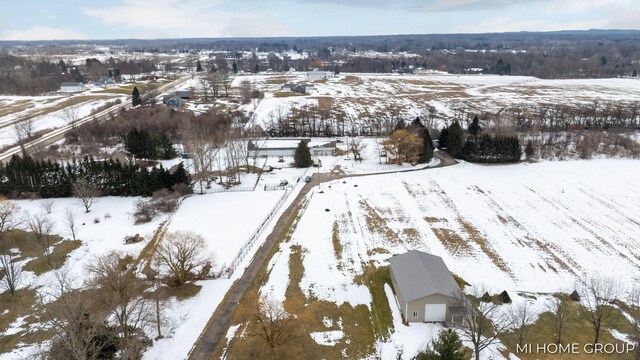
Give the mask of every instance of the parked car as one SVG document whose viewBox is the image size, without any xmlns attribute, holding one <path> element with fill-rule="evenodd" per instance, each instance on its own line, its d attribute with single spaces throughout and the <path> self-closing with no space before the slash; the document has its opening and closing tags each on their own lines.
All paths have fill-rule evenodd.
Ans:
<svg viewBox="0 0 640 360">
<path fill-rule="evenodd" d="M 306 176 L 304 180 L 304 181 L 308 183 L 309 182 L 311 181 L 311 176 Z"/>
<path fill-rule="evenodd" d="M 288 185 L 288 181 L 286 180 L 281 180 L 280 185 L 280 186 L 284 186 Z"/>
</svg>

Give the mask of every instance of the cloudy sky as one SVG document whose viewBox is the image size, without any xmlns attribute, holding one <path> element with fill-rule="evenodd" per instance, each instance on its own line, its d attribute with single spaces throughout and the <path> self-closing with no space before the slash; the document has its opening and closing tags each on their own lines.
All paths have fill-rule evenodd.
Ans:
<svg viewBox="0 0 640 360">
<path fill-rule="evenodd" d="M 640 7 L 637 0 L 231 0 L 114 0 L 110 1 L 88 0 L 29 0 L 13 2 L 0 13 L 0 40 L 105 39 L 130 38 L 237 37 L 364 35 L 497 32 L 514 31 L 538 31 L 580 29 L 640 29 Z"/>
</svg>

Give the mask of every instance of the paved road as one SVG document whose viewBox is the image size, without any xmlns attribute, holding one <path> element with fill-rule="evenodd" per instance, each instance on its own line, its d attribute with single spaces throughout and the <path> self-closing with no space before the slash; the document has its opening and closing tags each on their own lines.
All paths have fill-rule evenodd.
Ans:
<svg viewBox="0 0 640 360">
<path fill-rule="evenodd" d="M 205 329 L 196 343 L 189 356 L 189 360 L 210 360 L 218 344 L 225 335 L 236 307 L 243 298 L 246 292 L 250 287 L 261 268 L 266 264 L 273 249 L 282 237 L 287 226 L 291 221 L 296 209 L 309 191 L 314 187 L 319 184 L 343 178 L 368 176 L 393 173 L 395 172 L 383 172 L 377 173 L 347 175 L 325 174 L 314 174 L 310 182 L 305 185 L 291 204 L 279 218 L 274 228 L 257 252 L 241 277 L 236 280 L 210 319 Z M 436 151 L 434 156 L 440 160 L 439 164 L 433 167 L 424 167 L 400 170 L 396 172 L 418 171 L 443 167 L 458 164 L 447 152 Z"/>
</svg>

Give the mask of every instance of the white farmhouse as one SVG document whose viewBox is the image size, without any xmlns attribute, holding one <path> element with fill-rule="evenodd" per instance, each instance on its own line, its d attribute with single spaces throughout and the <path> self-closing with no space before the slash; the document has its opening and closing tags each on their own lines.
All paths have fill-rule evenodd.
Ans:
<svg viewBox="0 0 640 360">
<path fill-rule="evenodd" d="M 85 90 L 85 87 L 83 83 L 79 82 L 63 82 L 60 87 L 60 91 L 63 92 L 76 92 Z"/>
<path fill-rule="evenodd" d="M 320 71 L 317 69 L 315 69 L 312 71 L 307 72 L 307 75 L 310 80 L 321 80 L 335 77 L 335 72 L 331 71 Z"/>
</svg>

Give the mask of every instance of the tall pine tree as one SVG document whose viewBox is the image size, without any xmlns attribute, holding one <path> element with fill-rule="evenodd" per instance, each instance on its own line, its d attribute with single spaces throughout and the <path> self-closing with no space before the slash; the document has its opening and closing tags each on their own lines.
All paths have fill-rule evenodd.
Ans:
<svg viewBox="0 0 640 360">
<path fill-rule="evenodd" d="M 132 91 L 132 106 L 137 106 L 141 105 L 141 102 L 140 93 L 137 87 L 135 85 Z"/>
<path fill-rule="evenodd" d="M 456 121 L 449 127 L 448 131 L 447 144 L 447 148 L 449 152 L 453 157 L 458 158 L 464 145 L 464 136 L 463 131 L 459 123 Z"/>
<path fill-rule="evenodd" d="M 475 115 L 473 120 L 471 124 L 469 125 L 468 130 L 470 134 L 475 136 L 476 135 L 481 131 L 481 128 L 479 124 L 479 120 L 477 115 Z"/>
<path fill-rule="evenodd" d="M 423 148 L 421 153 L 419 163 L 426 163 L 430 162 L 433 157 L 433 141 L 430 135 L 427 127 L 422 127 L 420 135 L 423 142 Z"/>
<path fill-rule="evenodd" d="M 236 62 L 234 60 L 232 67 L 233 74 L 237 74 L 238 72 L 238 67 Z"/>
<path fill-rule="evenodd" d="M 294 159 L 295 166 L 298 168 L 304 168 L 312 166 L 312 162 L 310 150 L 306 142 L 301 141 L 298 146 L 295 152 Z"/>
</svg>

